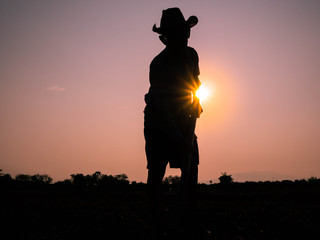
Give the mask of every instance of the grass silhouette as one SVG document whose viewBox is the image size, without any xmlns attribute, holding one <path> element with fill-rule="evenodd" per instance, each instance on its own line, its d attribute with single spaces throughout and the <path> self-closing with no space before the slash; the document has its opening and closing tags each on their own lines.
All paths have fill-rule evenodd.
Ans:
<svg viewBox="0 0 320 240">
<path fill-rule="evenodd" d="M 76 180 L 76 175 L 70 179 L 55 183 L 48 181 L 48 177 L 29 178 L 25 177 L 14 179 L 5 174 L 1 174 L 0 181 L 2 196 L 0 201 L 2 224 L 2 239 L 92 239 L 96 238 L 109 239 L 150 239 L 151 230 L 148 224 L 148 212 L 146 208 L 146 184 L 127 181 L 126 175 L 111 176 L 94 173 L 83 177 L 86 181 Z M 273 182 L 255 182 L 220 184 L 198 184 L 198 206 L 193 221 L 188 228 L 179 229 L 176 224 L 175 208 L 176 204 L 176 178 L 170 178 L 164 181 L 161 213 L 162 221 L 160 239 L 207 239 L 320 239 L 320 183 L 319 179 L 313 177 L 308 180 Z M 98 182 L 103 178 L 105 182 Z"/>
</svg>

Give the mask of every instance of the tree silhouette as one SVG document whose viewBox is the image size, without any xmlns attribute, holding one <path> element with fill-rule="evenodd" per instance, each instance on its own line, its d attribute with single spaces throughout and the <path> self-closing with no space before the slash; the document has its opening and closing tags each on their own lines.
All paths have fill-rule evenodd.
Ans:
<svg viewBox="0 0 320 240">
<path fill-rule="evenodd" d="M 40 175 L 41 174 L 37 174 L 32 176 L 31 177 L 31 182 L 34 183 L 39 183 L 50 184 L 52 182 L 52 178 L 46 174 Z"/>
<path fill-rule="evenodd" d="M 128 180 L 127 181 L 128 177 L 126 174 L 118 174 L 120 175 L 116 175 L 115 177 L 118 181 L 123 182 L 127 182 Z"/>
<path fill-rule="evenodd" d="M 31 175 L 23 174 L 20 174 L 16 175 L 15 179 L 16 181 L 24 183 L 31 182 Z"/>
<path fill-rule="evenodd" d="M 180 177 L 179 176 L 175 176 L 169 175 L 171 176 L 166 177 L 163 182 L 165 183 L 163 184 L 172 184 L 170 185 L 174 184 L 178 184 L 180 180 Z"/>
<path fill-rule="evenodd" d="M 97 171 L 91 175 L 76 174 L 72 174 L 71 177 L 71 181 L 72 185 L 79 187 L 94 187 L 92 188 L 101 187 L 114 187 L 125 186 L 129 185 L 129 183 L 128 176 L 125 174 L 121 174 L 113 176 L 111 175 L 105 175 L 98 171 Z"/>
<path fill-rule="evenodd" d="M 72 174 L 71 177 L 71 181 L 74 186 L 83 187 L 87 185 L 87 181 L 85 176 L 82 174 Z"/>
<path fill-rule="evenodd" d="M 227 175 L 227 174 L 226 172 L 222 172 L 224 173 L 220 173 L 223 175 L 219 177 L 219 180 L 221 184 L 228 184 L 233 183 L 233 178 L 231 176 L 233 175 Z"/>
<path fill-rule="evenodd" d="M 52 179 L 49 175 L 45 174 L 38 174 L 32 175 L 22 174 L 18 174 L 17 176 L 16 174 L 15 180 L 18 182 L 24 183 L 37 184 L 50 184 L 52 183 Z"/>
<path fill-rule="evenodd" d="M 320 178 L 319 178 L 312 176 L 306 181 L 310 184 L 315 184 L 320 183 Z"/>
<path fill-rule="evenodd" d="M 0 183 L 3 184 L 8 184 L 12 182 L 13 180 L 10 174 L 5 174 L 1 172 L 4 170 L 0 169 Z"/>
</svg>

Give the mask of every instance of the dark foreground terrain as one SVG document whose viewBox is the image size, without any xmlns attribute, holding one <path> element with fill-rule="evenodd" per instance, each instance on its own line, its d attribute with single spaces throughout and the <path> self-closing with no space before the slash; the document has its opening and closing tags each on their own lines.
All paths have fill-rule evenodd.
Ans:
<svg viewBox="0 0 320 240">
<path fill-rule="evenodd" d="M 287 181 L 280 182 L 240 183 L 203 185 L 198 185 L 198 206 L 193 220 L 183 225 L 178 224 L 175 210 L 177 185 L 164 184 L 161 216 L 162 224 L 157 234 L 153 233 L 148 223 L 148 212 L 146 206 L 146 185 L 141 183 L 135 183 L 110 186 L 75 186 L 70 181 L 57 184 L 6 183 L 1 185 L 1 198 L 0 202 L 1 222 L 1 239 L 152 239 L 151 235 L 165 239 L 287 239 L 320 239 L 320 186 L 319 181 L 309 182 L 302 180 L 293 182 Z"/>
</svg>

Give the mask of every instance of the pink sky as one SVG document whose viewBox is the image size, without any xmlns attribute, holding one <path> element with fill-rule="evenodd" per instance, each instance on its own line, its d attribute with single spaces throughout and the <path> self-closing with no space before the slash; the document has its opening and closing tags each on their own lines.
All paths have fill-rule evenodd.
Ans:
<svg viewBox="0 0 320 240">
<path fill-rule="evenodd" d="M 31 174 L 48 173 L 55 181 L 64 179 L 75 173 L 91 174 L 97 170 L 105 174 L 127 174 L 130 181 L 146 181 L 147 174 L 143 132 L 143 121 L 144 95 L 149 89 L 148 70 L 150 62 L 164 47 L 156 34 L 151 31 L 153 23 L 159 24 L 162 10 L 171 7 L 180 7 L 186 18 L 193 14 L 199 17 L 199 24 L 192 29 L 189 44 L 197 50 L 200 58 L 200 80 L 212 90 L 211 98 L 203 104 L 204 111 L 197 123 L 196 132 L 199 138 L 200 157 L 199 180 L 217 179 L 223 171 L 232 174 L 251 171 L 280 173 L 298 178 L 320 177 L 320 5 L 320 1 L 253 1 L 174 1 L 170 0 L 154 1 L 117 1 L 10 1 L 0 2 L 0 112 L 0 168 L 14 176 L 19 173 Z M 168 170 L 168 174 L 179 174 L 178 170 Z"/>
</svg>

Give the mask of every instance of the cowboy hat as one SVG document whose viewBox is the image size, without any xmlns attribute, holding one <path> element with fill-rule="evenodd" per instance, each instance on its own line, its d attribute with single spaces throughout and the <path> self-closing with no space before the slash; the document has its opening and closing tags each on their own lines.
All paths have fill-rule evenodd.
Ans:
<svg viewBox="0 0 320 240">
<path fill-rule="evenodd" d="M 167 9 L 162 11 L 162 15 L 160 25 L 160 27 L 156 27 L 155 23 L 152 29 L 153 31 L 159 34 L 165 35 L 169 33 L 170 32 L 177 30 L 186 29 L 188 30 L 194 26 L 198 23 L 198 18 L 195 16 L 190 16 L 186 21 L 180 9 L 178 8 L 169 8 Z"/>
</svg>

